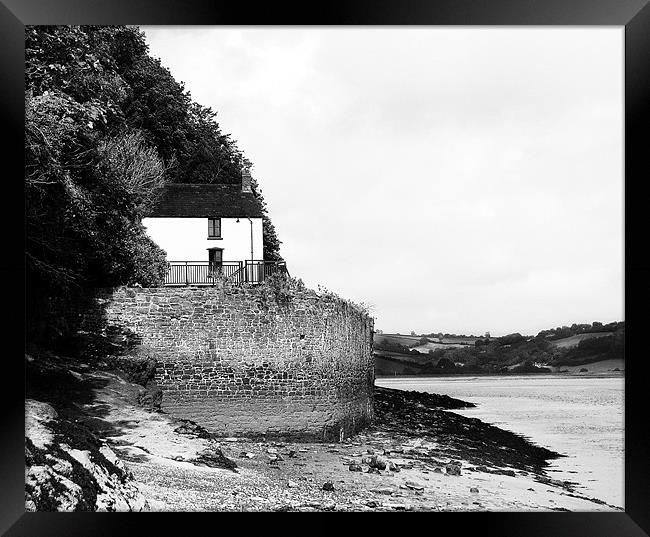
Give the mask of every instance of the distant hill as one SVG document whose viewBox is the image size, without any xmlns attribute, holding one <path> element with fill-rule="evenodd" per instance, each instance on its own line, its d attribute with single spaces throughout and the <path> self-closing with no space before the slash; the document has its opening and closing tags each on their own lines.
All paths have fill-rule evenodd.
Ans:
<svg viewBox="0 0 650 537">
<path fill-rule="evenodd" d="M 374 341 L 375 371 L 377 376 L 388 375 L 414 375 L 486 373 L 491 374 L 541 373 L 562 370 L 572 370 L 577 366 L 609 360 L 623 365 L 625 323 L 619 322 L 606 324 L 595 322 L 591 325 L 575 325 L 542 331 L 535 336 L 526 336 L 516 333 L 499 337 L 481 338 L 474 336 L 457 336 L 446 334 L 442 337 L 393 334 L 375 334 Z"/>
</svg>

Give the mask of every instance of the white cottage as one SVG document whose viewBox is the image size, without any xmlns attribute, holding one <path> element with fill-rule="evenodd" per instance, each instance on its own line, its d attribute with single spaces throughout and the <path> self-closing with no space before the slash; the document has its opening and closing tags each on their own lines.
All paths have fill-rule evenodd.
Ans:
<svg viewBox="0 0 650 537">
<path fill-rule="evenodd" d="M 166 252 L 169 265 L 169 271 L 165 283 L 169 285 L 213 285 L 217 275 L 243 282 L 258 283 L 271 273 L 280 270 L 286 271 L 284 264 L 264 261 L 263 252 L 263 235 L 262 206 L 251 190 L 251 177 L 248 171 L 243 171 L 241 185 L 223 184 L 170 184 L 166 186 L 158 202 L 143 222 L 149 236 Z"/>
</svg>

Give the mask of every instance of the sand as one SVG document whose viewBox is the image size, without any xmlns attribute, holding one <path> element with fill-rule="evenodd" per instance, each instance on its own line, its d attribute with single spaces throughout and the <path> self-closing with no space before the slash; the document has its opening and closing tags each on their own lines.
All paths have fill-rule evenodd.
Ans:
<svg viewBox="0 0 650 537">
<path fill-rule="evenodd" d="M 136 400 L 143 387 L 125 381 L 120 373 L 79 366 L 74 373 L 86 379 L 87 392 L 75 402 L 67 392 L 65 414 L 78 413 L 75 419 L 87 426 L 116 453 L 134 475 L 134 484 L 147 500 L 151 511 L 565 511 L 616 511 L 620 509 L 580 495 L 565 484 L 551 482 L 540 467 L 544 452 L 513 435 L 481 422 L 442 410 L 431 410 L 406 392 L 399 394 L 413 407 L 400 403 L 390 391 L 378 392 L 378 418 L 373 426 L 342 442 L 333 444 L 273 441 L 260 438 L 211 438 L 207 432 L 189 422 L 138 406 Z M 374 453 L 389 464 L 389 469 L 373 469 L 370 458 Z M 450 462 L 455 462 L 461 475 L 454 475 Z"/>
</svg>

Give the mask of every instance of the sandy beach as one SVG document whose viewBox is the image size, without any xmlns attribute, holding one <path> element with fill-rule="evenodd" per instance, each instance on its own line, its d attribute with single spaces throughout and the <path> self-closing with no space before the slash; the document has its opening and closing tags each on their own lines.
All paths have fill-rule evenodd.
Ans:
<svg viewBox="0 0 650 537">
<path fill-rule="evenodd" d="M 429 443 L 415 441 L 401 444 L 393 451 L 394 439 L 387 435 L 376 432 L 358 435 L 346 442 L 326 445 L 253 442 L 240 439 L 221 443 L 223 453 L 237 461 L 237 472 L 216 468 L 204 468 L 156 456 L 148 456 L 128 463 L 153 510 L 174 511 L 388 511 L 396 510 L 425 511 L 609 511 L 618 509 L 575 494 L 560 484 L 545 483 L 535 474 L 515 470 L 511 475 L 489 473 L 472 465 L 464 466 L 460 459 L 460 475 L 448 474 L 445 467 L 427 461 L 425 454 L 432 448 Z M 349 460 L 361 461 L 369 451 L 388 454 L 400 471 L 377 471 L 370 474 L 368 465 L 360 465 L 361 471 L 351 471 Z"/>
<path fill-rule="evenodd" d="M 85 388 L 83 394 L 68 390 L 66 404 L 41 389 L 36 395 L 56 407 L 60 416 L 87 427 L 118 456 L 132 474 L 134 484 L 146 500 L 145 510 L 158 511 L 605 511 L 622 510 L 576 492 L 571 483 L 551 480 L 543 469 L 557 454 L 529 443 L 525 438 L 477 420 L 445 410 L 464 407 L 464 402 L 449 397 L 375 387 L 376 420 L 371 427 L 339 443 L 308 443 L 261 438 L 214 438 L 197 424 L 141 407 L 136 403 L 144 388 L 126 381 L 119 372 L 93 369 L 86 363 L 67 364 L 71 373 Z"/>
</svg>

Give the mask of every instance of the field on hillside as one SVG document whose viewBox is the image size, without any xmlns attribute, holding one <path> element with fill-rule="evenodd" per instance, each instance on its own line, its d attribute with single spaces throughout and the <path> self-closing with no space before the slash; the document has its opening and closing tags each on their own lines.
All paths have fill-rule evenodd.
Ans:
<svg viewBox="0 0 650 537">
<path fill-rule="evenodd" d="M 444 337 L 440 339 L 439 338 L 439 342 L 447 345 L 451 344 L 458 345 L 475 345 L 476 340 L 481 338 L 469 337 Z"/>
<path fill-rule="evenodd" d="M 384 342 L 387 343 L 396 343 L 410 347 L 418 343 L 424 336 L 415 336 L 396 334 L 381 334 L 375 333 L 373 337 L 373 341 L 375 344 Z M 438 338 L 432 337 L 426 337 L 432 342 L 426 345 L 445 346 L 443 347 L 449 348 L 449 346 L 474 345 L 477 338 L 449 337 Z M 431 348 L 440 348 L 438 347 L 428 347 Z"/>
<path fill-rule="evenodd" d="M 374 351 L 374 355 L 383 357 L 396 359 L 404 362 L 408 362 L 421 365 L 428 363 L 431 359 L 427 354 L 419 355 L 421 356 L 415 355 L 405 354 L 396 352 L 380 350 Z"/>
<path fill-rule="evenodd" d="M 396 343 L 410 347 L 418 343 L 421 338 L 417 336 L 410 336 L 395 334 L 379 334 L 375 333 L 373 337 L 373 341 L 375 344 L 384 342 L 389 343 Z"/>
<path fill-rule="evenodd" d="M 464 347 L 468 346 L 463 344 L 457 343 L 448 343 L 450 344 L 442 343 L 428 343 L 422 346 L 414 347 L 413 349 L 425 354 L 429 352 L 429 350 L 444 349 L 456 348 L 460 347 Z"/>
<path fill-rule="evenodd" d="M 577 346 L 580 342 L 584 340 L 602 337 L 611 336 L 613 332 L 596 332 L 594 333 L 587 333 L 577 334 L 563 339 L 555 340 L 550 342 L 555 346 L 561 348 L 568 348 Z"/>
<path fill-rule="evenodd" d="M 394 361 L 375 354 L 375 375 L 379 377 L 384 376 L 388 376 L 409 374 L 409 364 L 401 361 Z"/>
</svg>

